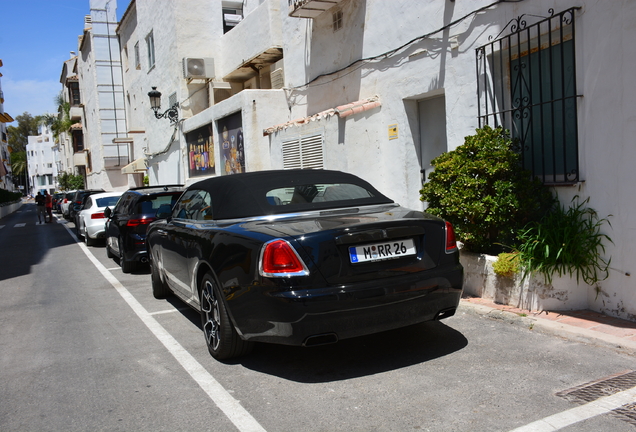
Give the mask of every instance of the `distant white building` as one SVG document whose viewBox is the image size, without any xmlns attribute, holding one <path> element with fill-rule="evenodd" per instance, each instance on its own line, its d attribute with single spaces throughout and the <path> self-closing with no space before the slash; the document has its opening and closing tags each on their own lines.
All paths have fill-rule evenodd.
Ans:
<svg viewBox="0 0 636 432">
<path fill-rule="evenodd" d="M 45 190 L 51 194 L 54 193 L 57 187 L 57 177 L 58 173 L 56 164 L 55 145 L 51 131 L 45 124 L 38 127 L 39 136 L 29 136 L 26 148 L 29 178 L 29 182 L 31 189 L 29 192 L 34 195 Z"/>
</svg>

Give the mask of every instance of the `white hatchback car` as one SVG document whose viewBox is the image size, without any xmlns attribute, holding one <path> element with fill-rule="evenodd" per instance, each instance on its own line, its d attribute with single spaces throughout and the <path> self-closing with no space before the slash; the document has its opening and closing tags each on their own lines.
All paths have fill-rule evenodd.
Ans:
<svg viewBox="0 0 636 432">
<path fill-rule="evenodd" d="M 65 192 L 64 198 L 62 199 L 61 208 L 62 216 L 66 219 L 70 218 L 69 217 L 69 207 L 72 201 L 74 195 L 76 191 L 73 190 Z"/>
<path fill-rule="evenodd" d="M 84 205 L 77 218 L 78 224 L 76 230 L 79 237 L 82 237 L 87 245 L 93 245 L 97 239 L 104 238 L 105 230 L 105 223 L 106 219 L 104 215 L 104 210 L 107 206 L 113 208 L 123 193 L 123 192 L 108 192 L 95 194 L 87 196 Z"/>
</svg>

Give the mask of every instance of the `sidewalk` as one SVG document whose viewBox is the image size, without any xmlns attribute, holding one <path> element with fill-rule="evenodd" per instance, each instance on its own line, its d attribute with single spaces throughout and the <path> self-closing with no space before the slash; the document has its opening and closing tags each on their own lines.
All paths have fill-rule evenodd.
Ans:
<svg viewBox="0 0 636 432">
<path fill-rule="evenodd" d="M 629 321 L 586 310 L 572 311 L 544 311 L 540 312 L 523 310 L 512 306 L 496 304 L 490 300 L 467 296 L 461 300 L 458 313 L 470 313 L 489 317 L 525 327 L 529 329 L 538 331 L 585 343 L 607 347 L 623 352 L 636 355 L 636 322 Z"/>
</svg>

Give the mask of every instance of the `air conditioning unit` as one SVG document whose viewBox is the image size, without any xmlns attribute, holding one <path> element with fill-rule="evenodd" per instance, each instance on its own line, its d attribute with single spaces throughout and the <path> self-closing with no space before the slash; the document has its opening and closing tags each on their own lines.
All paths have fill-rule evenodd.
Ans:
<svg viewBox="0 0 636 432">
<path fill-rule="evenodd" d="M 187 79 L 211 79 L 215 77 L 214 62 L 214 58 L 183 58 L 183 67 L 184 77 Z"/>
</svg>

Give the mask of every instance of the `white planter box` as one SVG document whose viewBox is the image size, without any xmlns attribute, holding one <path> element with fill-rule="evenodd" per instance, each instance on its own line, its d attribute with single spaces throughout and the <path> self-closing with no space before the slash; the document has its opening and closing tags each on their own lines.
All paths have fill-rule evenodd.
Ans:
<svg viewBox="0 0 636 432">
<path fill-rule="evenodd" d="M 593 288 L 583 282 L 577 283 L 576 279 L 568 276 L 560 277 L 554 276 L 551 284 L 546 284 L 542 275 L 521 280 L 519 273 L 512 278 L 497 275 L 493 270 L 492 265 L 498 257 L 487 255 L 461 251 L 460 260 L 464 268 L 464 293 L 491 300 L 497 303 L 532 311 L 551 310 L 574 310 L 589 309 L 588 297 Z"/>
</svg>

